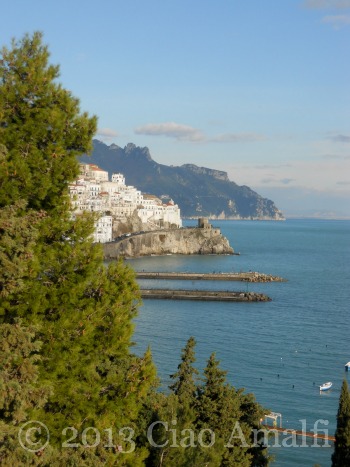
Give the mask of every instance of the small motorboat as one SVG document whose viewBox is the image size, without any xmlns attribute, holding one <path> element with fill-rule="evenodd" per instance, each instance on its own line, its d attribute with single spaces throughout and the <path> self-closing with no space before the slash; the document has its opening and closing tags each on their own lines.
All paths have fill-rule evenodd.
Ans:
<svg viewBox="0 0 350 467">
<path fill-rule="evenodd" d="M 346 371 L 350 371 L 350 362 L 349 362 L 345 364 L 345 369 Z"/>
<path fill-rule="evenodd" d="M 319 389 L 320 387 L 320 391 L 324 391 L 329 390 L 332 386 L 333 383 L 331 382 L 327 382 L 325 383 L 321 385 L 320 385 Z"/>
</svg>

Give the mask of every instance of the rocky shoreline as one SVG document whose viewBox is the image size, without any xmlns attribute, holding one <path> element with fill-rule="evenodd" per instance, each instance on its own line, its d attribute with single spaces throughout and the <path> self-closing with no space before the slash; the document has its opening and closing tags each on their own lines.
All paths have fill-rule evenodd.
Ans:
<svg viewBox="0 0 350 467">
<path fill-rule="evenodd" d="M 203 255 L 213 254 L 224 255 L 233 255 L 234 251 L 226 237 L 223 236 L 218 228 L 213 228 L 209 223 L 204 223 L 202 227 L 188 228 L 166 229 L 144 232 L 139 232 L 125 235 L 121 238 L 117 238 L 114 242 L 103 243 L 104 255 L 106 260 L 122 257 L 129 258 L 156 255 L 167 255 L 171 254 L 192 255 L 198 254 Z"/>
</svg>

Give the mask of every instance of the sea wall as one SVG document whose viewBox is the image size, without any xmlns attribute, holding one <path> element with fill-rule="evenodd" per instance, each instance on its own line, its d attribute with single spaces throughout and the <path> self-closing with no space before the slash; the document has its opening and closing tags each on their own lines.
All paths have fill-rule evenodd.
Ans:
<svg viewBox="0 0 350 467">
<path fill-rule="evenodd" d="M 271 301 L 271 298 L 264 294 L 255 292 L 224 291 L 198 290 L 186 290 L 152 289 L 141 289 L 140 292 L 143 299 L 179 300 L 212 301 L 247 302 L 264 302 Z"/>
<path fill-rule="evenodd" d="M 204 228 L 199 227 L 193 228 L 183 228 L 153 231 L 132 234 L 126 237 L 107 243 L 103 243 L 105 258 L 110 259 L 121 257 L 134 257 L 155 255 L 178 254 L 188 255 L 199 254 L 233 254 L 234 250 L 229 244 L 228 240 L 221 234 L 220 229 L 213 228 L 209 225 Z"/>
</svg>

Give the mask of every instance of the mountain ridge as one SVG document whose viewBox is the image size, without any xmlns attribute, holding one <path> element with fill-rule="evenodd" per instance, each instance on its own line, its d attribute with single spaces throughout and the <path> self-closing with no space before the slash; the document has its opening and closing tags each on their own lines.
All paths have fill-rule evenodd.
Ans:
<svg viewBox="0 0 350 467">
<path fill-rule="evenodd" d="M 271 200 L 264 198 L 247 186 L 240 186 L 229 180 L 227 172 L 200 166 L 189 163 L 178 166 L 168 166 L 154 161 L 148 148 L 129 143 L 123 149 L 115 144 L 108 145 L 95 139 L 91 156 L 84 155 L 79 158 L 80 162 L 96 164 L 104 170 L 108 171 L 110 176 L 115 172 L 121 172 L 125 176 L 127 184 L 135 186 L 144 193 L 150 193 L 159 196 L 166 195 L 173 199 L 179 206 L 183 217 L 205 217 L 227 219 L 250 219 L 273 220 L 284 220 L 284 216 Z"/>
</svg>

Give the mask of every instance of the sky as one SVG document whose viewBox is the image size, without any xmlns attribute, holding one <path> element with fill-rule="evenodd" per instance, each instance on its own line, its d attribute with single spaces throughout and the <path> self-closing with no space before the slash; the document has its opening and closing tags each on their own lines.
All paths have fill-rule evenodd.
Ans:
<svg viewBox="0 0 350 467">
<path fill-rule="evenodd" d="M 80 100 L 81 110 L 98 117 L 98 140 L 123 147 L 130 142 L 142 147 L 147 146 L 154 160 L 161 164 L 176 165 L 190 163 L 227 172 L 230 179 L 240 185 L 247 185 L 263 196 L 273 200 L 287 217 L 350 218 L 350 0 L 63 0 L 3 0 L 0 34 L 0 46 L 10 46 L 12 38 L 21 39 L 26 32 L 42 31 L 50 52 L 50 62 L 60 66 L 60 83 Z"/>
</svg>

